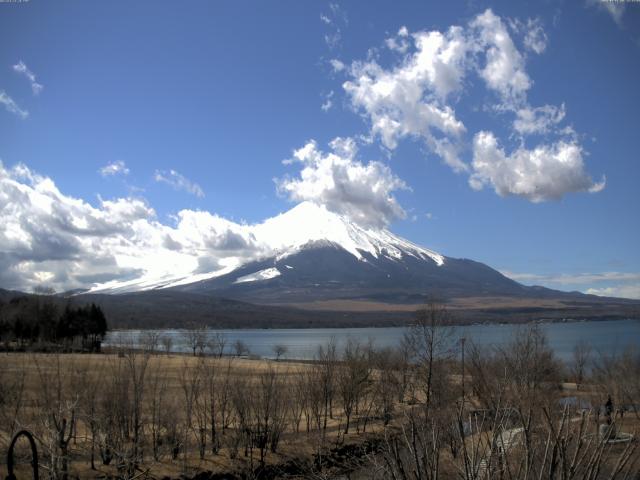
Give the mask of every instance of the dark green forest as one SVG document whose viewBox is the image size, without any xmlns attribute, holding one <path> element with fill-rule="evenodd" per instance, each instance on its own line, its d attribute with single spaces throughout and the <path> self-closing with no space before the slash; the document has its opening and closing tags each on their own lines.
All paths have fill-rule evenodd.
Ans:
<svg viewBox="0 0 640 480">
<path fill-rule="evenodd" d="M 0 342 L 5 350 L 32 350 L 45 351 L 50 350 L 98 352 L 108 329 L 106 317 L 101 308 L 93 303 L 79 306 L 61 303 L 57 298 L 41 295 L 23 295 L 4 300 L 0 299 Z"/>
</svg>

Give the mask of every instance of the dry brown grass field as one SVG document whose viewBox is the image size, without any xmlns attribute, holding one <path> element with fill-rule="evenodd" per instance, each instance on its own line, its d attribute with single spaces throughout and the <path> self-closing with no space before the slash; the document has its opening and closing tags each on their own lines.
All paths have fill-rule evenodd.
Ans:
<svg viewBox="0 0 640 480">
<path fill-rule="evenodd" d="M 205 478 L 349 478 L 446 479 L 539 478 L 540 472 L 548 479 L 605 479 L 639 478 L 638 434 L 640 425 L 640 356 L 634 351 L 592 359 L 588 370 L 586 351 L 577 351 L 573 363 L 564 365 L 555 359 L 541 330 L 534 327 L 499 349 L 467 348 L 464 368 L 458 351 L 448 351 L 444 328 L 436 328 L 442 310 L 426 312 L 425 321 L 417 325 L 399 348 L 379 350 L 351 339 L 342 353 L 330 344 L 320 350 L 314 362 L 284 361 L 162 353 L 155 349 L 139 350 L 129 348 L 97 354 L 0 353 L 0 450 L 2 471 L 11 437 L 22 428 L 34 433 L 38 445 L 41 478 L 63 479 L 84 478 L 192 478 L 210 471 Z M 26 445 L 22 440 L 17 451 L 19 478 L 29 478 Z"/>
<path fill-rule="evenodd" d="M 146 356 L 138 351 L 124 354 L 72 354 L 10 353 L 0 354 L 3 380 L 9 385 L 20 385 L 20 407 L 14 410 L 7 408 L 3 413 L 3 424 L 0 428 L 0 454 L 4 465 L 10 433 L 6 427 L 13 422 L 8 418 L 15 413 L 13 431 L 26 428 L 35 433 L 40 445 L 51 443 L 51 416 L 75 416 L 75 429 L 71 433 L 69 449 L 71 477 L 86 478 L 118 477 L 117 465 L 104 465 L 96 449 L 94 465 L 91 469 L 91 419 L 85 411 L 100 407 L 103 401 L 134 401 L 134 399 L 99 398 L 107 395 L 112 396 L 111 385 L 128 374 L 132 363 L 145 369 L 141 411 L 143 436 L 150 437 L 153 402 L 163 402 L 163 411 L 159 414 L 186 431 L 179 440 L 189 447 L 181 449 L 175 459 L 168 446 L 161 446 L 156 459 L 152 453 L 149 438 L 143 440 L 138 471 L 153 478 L 172 477 L 204 471 L 224 472 L 257 467 L 260 462 L 256 451 L 231 453 L 239 447 L 227 444 L 227 438 L 237 434 L 237 420 L 233 419 L 221 434 L 220 445 L 214 456 L 208 447 L 202 459 L 197 448 L 199 428 L 195 410 L 188 419 L 189 410 L 199 408 L 192 396 L 205 395 L 204 372 L 217 377 L 216 389 L 241 387 L 248 399 L 262 379 L 274 374 L 277 378 L 278 395 L 287 405 L 305 377 L 311 374 L 315 365 L 308 363 L 227 357 L 221 358 L 207 358 L 181 354 L 157 354 Z M 364 430 L 370 433 L 380 430 L 382 422 L 378 419 L 367 419 L 366 424 L 361 415 L 354 415 L 351 433 L 344 435 L 344 415 L 336 401 L 325 427 L 324 418 L 320 429 L 314 429 L 310 412 L 300 412 L 298 433 L 291 420 L 287 418 L 276 453 L 269 451 L 265 459 L 265 464 L 278 464 L 292 459 L 310 461 L 320 441 L 327 447 L 345 443 L 358 443 L 367 438 Z M 40 461 L 46 473 L 46 449 L 40 448 Z M 26 476 L 29 466 L 23 463 L 18 469 Z M 108 409 L 117 405 L 102 404 L 103 408 Z M 87 405 L 94 400 L 95 406 Z"/>
</svg>

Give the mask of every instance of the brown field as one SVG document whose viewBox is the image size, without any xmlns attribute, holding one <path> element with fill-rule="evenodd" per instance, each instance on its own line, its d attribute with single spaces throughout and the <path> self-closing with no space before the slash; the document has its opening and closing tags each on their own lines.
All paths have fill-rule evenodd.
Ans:
<svg viewBox="0 0 640 480">
<path fill-rule="evenodd" d="M 443 313 L 432 309 L 401 349 L 376 351 L 370 346 L 350 340 L 344 353 L 326 347 L 313 362 L 283 361 L 173 354 L 128 349 L 100 354 L 0 353 L 0 457 L 3 463 L 12 434 L 24 428 L 35 434 L 39 450 L 41 478 L 67 479 L 78 478 L 191 478 L 206 471 L 228 474 L 227 478 L 297 478 L 402 478 L 401 471 L 412 472 L 409 478 L 459 478 L 463 469 L 477 469 L 471 478 L 530 478 L 531 471 L 545 471 L 544 478 L 561 478 L 559 463 L 542 453 L 554 451 L 557 458 L 578 459 L 573 478 L 631 478 L 640 473 L 640 355 L 633 351 L 592 361 L 592 374 L 583 369 L 588 356 L 576 353 L 575 364 L 562 365 L 554 358 L 542 332 L 534 326 L 499 351 L 468 349 L 464 369 L 458 356 L 439 351 L 443 330 L 427 320 Z M 631 435 L 631 441 L 609 444 L 601 429 L 611 422 L 617 435 Z M 28 478 L 28 457 L 23 441 L 18 450 L 20 478 Z M 559 405 L 562 397 L 574 397 L 589 407 Z"/>
<path fill-rule="evenodd" d="M 411 304 L 389 303 L 367 300 L 358 300 L 337 299 L 333 300 L 320 300 L 312 302 L 280 304 L 282 306 L 288 306 L 307 310 L 330 311 L 373 312 L 414 312 L 424 307 L 424 303 Z M 454 298 L 447 302 L 447 306 L 451 311 L 489 308 L 493 309 L 532 308 L 559 309 L 567 307 L 561 299 L 539 299 L 508 297 L 465 297 L 463 298 Z"/>
<path fill-rule="evenodd" d="M 128 354 L 124 357 L 114 354 L 80 354 L 0 353 L 1 380 L 23 378 L 22 403 L 17 413 L 10 408 L 4 410 L 0 430 L 0 465 L 5 464 L 10 433 L 5 430 L 8 418 L 15 413 L 15 431 L 26 428 L 36 434 L 39 441 L 41 472 L 46 470 L 46 449 L 42 449 L 51 433 L 46 431 L 50 418 L 55 414 L 71 416 L 70 404 L 75 410 L 77 425 L 70 441 L 70 474 L 79 478 L 118 477 L 118 471 L 113 465 L 104 466 L 96 454 L 95 470 L 91 470 L 89 456 L 91 435 L 86 416 L 82 411 L 87 409 L 83 398 L 88 392 L 97 391 L 98 395 L 105 394 L 105 385 L 117 380 L 118 375 L 127 375 Z M 152 400 L 153 383 L 160 377 L 166 383 L 161 394 L 169 408 L 170 421 L 177 425 L 191 425 L 186 435 L 189 448 L 174 460 L 167 450 L 157 460 L 144 452 L 139 473 L 146 472 L 156 478 L 167 476 L 174 478 L 186 473 L 192 475 L 201 471 L 226 472 L 258 467 L 259 461 L 256 450 L 245 458 L 242 451 L 234 459 L 223 438 L 218 452 L 213 456 L 209 450 L 202 459 L 197 453 L 197 428 L 195 419 L 188 420 L 185 389 L 193 388 L 193 378 L 186 379 L 191 373 L 203 368 L 216 372 L 231 382 L 246 381 L 245 389 L 260 383 L 260 377 L 274 372 L 278 376 L 279 396 L 287 399 L 296 381 L 314 366 L 308 362 L 281 361 L 237 358 L 207 358 L 178 354 L 159 354 L 147 356 L 137 353 L 131 358 L 141 366 L 143 357 L 148 359 L 145 369 L 145 382 L 142 405 L 145 426 L 143 430 L 147 434 L 150 413 L 147 406 Z M 306 431 L 307 420 L 303 412 L 300 422 L 300 433 L 296 433 L 291 425 L 286 427 L 279 444 L 277 453 L 267 452 L 266 464 L 279 464 L 294 459 L 310 460 L 317 449 L 320 431 Z M 327 419 L 325 439 L 321 442 L 327 446 L 352 442 L 357 443 L 368 437 L 362 431 L 363 419 L 354 414 L 352 431 L 345 436 L 343 414 L 336 405 L 332 417 Z M 381 421 L 368 419 L 366 428 L 369 433 L 380 429 Z M 61 408 L 56 407 L 48 411 L 46 404 L 57 403 L 59 393 Z M 229 436 L 236 426 L 232 423 L 224 435 Z M 28 470 L 27 465 L 21 465 L 19 470 L 26 476 Z M 146 451 L 150 449 L 148 440 L 142 442 Z"/>
</svg>

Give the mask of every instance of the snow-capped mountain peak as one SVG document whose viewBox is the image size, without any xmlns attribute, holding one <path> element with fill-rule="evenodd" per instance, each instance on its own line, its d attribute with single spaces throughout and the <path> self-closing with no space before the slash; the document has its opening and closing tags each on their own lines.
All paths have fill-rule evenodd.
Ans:
<svg viewBox="0 0 640 480">
<path fill-rule="evenodd" d="M 433 251 L 423 248 L 395 235 L 386 229 L 380 229 L 362 226 L 352 221 L 346 216 L 328 210 L 323 206 L 309 201 L 303 202 L 286 212 L 271 218 L 259 224 L 241 226 L 245 237 L 252 239 L 254 248 L 253 253 L 243 258 L 231 256 L 224 261 L 217 260 L 221 267 L 211 271 L 200 270 L 176 272 L 165 272 L 161 275 L 154 275 L 149 272 L 139 278 L 135 278 L 124 281 L 115 280 L 95 286 L 90 292 L 121 293 L 162 288 L 178 287 L 227 275 L 251 262 L 273 258 L 277 261 L 300 252 L 304 249 L 330 245 L 343 249 L 357 259 L 365 261 L 367 255 L 377 258 L 387 258 L 395 260 L 411 257 L 431 262 L 440 267 L 445 263 L 445 257 Z M 238 279 L 238 283 L 268 280 L 277 276 L 276 271 L 264 270 Z M 206 257 L 207 251 L 199 253 Z"/>
<path fill-rule="evenodd" d="M 441 266 L 445 260 L 443 256 L 433 251 L 418 246 L 393 234 L 389 230 L 368 228 L 359 225 L 342 215 L 327 210 L 324 206 L 309 202 L 303 202 L 286 212 L 255 226 L 254 231 L 256 238 L 262 241 L 277 253 L 279 258 L 283 258 L 308 244 L 318 242 L 329 242 L 339 246 L 360 260 L 366 252 L 375 257 L 383 256 L 400 259 L 404 255 L 409 255 L 424 259 L 429 258 Z"/>
</svg>

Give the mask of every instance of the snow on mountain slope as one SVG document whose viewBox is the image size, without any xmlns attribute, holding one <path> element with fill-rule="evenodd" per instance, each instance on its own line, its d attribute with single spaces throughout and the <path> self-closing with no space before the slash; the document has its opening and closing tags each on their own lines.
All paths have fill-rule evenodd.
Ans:
<svg viewBox="0 0 640 480">
<path fill-rule="evenodd" d="M 364 228 L 350 221 L 345 217 L 329 211 L 325 207 L 317 205 L 311 202 L 303 202 L 287 212 L 272 218 L 254 227 L 254 233 L 256 237 L 270 246 L 277 253 L 279 258 L 283 258 L 311 242 L 325 241 L 337 244 L 360 260 L 363 252 L 369 253 L 375 257 L 382 256 L 400 259 L 404 254 L 424 259 L 429 258 L 439 265 L 444 264 L 444 257 L 436 252 L 420 247 L 385 230 L 376 230 Z"/>
<path fill-rule="evenodd" d="M 267 269 L 261 270 L 252 274 L 247 275 L 239 277 L 234 283 L 243 283 L 271 279 L 281 275 L 281 272 L 276 268 L 269 268 Z"/>
<path fill-rule="evenodd" d="M 235 264 L 211 272 L 171 273 L 156 277 L 148 275 L 124 281 L 113 281 L 100 284 L 91 288 L 90 293 L 122 293 L 180 286 L 226 275 L 250 261 L 275 257 L 279 260 L 297 253 L 304 247 L 309 245 L 332 244 L 339 246 L 359 260 L 365 260 L 363 255 L 368 254 L 377 259 L 383 257 L 400 260 L 407 256 L 434 262 L 438 266 L 445 264 L 445 257 L 433 251 L 421 247 L 393 234 L 385 229 L 366 228 L 351 221 L 344 216 L 329 211 L 324 207 L 311 202 L 302 202 L 290 210 L 267 220 L 259 224 L 243 226 L 256 242 L 256 255 L 245 262 Z M 241 282 L 265 280 L 278 275 L 269 276 L 274 272 L 263 271 L 242 277 L 247 279 Z"/>
</svg>

